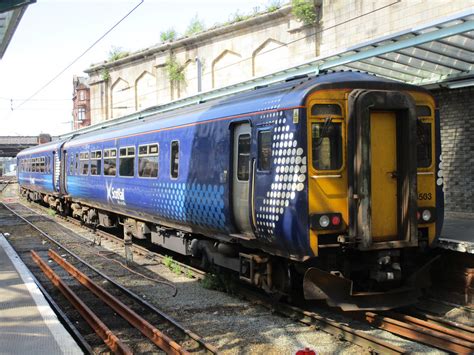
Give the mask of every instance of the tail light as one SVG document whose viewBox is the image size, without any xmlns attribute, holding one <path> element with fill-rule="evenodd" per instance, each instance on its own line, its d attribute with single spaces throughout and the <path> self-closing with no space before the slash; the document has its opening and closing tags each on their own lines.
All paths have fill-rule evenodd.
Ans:
<svg viewBox="0 0 474 355">
<path fill-rule="evenodd" d="M 320 230 L 337 230 L 341 228 L 342 224 L 342 217 L 340 213 L 324 213 L 322 214 L 314 214 L 310 215 L 310 225 L 311 229 Z"/>
</svg>

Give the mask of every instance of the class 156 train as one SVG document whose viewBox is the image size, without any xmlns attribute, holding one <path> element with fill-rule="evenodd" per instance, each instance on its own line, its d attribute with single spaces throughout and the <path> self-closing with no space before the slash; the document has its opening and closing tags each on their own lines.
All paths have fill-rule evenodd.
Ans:
<svg viewBox="0 0 474 355">
<path fill-rule="evenodd" d="M 387 309 L 415 302 L 429 281 L 430 248 L 440 234 L 443 220 L 443 200 L 439 116 L 433 96 L 425 89 L 358 72 L 334 72 L 311 76 L 292 77 L 284 82 L 227 97 L 101 129 L 24 150 L 17 155 L 18 177 L 21 194 L 30 200 L 46 203 L 61 213 L 74 216 L 91 225 L 106 227 L 122 226 L 125 237 L 143 239 L 202 263 L 236 271 L 240 279 L 274 293 L 287 294 L 301 285 L 306 300 L 322 300 L 346 310 Z"/>
</svg>

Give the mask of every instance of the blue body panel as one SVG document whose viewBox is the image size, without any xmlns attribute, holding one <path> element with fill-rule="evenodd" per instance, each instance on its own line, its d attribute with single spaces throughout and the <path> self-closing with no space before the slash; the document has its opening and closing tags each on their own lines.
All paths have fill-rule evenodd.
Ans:
<svg viewBox="0 0 474 355">
<path fill-rule="evenodd" d="M 242 243 L 276 254 L 288 256 L 298 259 L 314 256 L 309 244 L 307 141 L 305 100 L 308 95 L 319 88 L 344 87 L 359 87 L 362 82 L 367 87 L 383 88 L 392 85 L 392 81 L 361 73 L 341 72 L 309 78 L 298 79 L 227 98 L 185 108 L 74 137 L 61 146 L 67 157 L 65 166 L 66 174 L 64 192 L 74 200 L 81 201 L 97 207 L 137 218 L 196 232 L 210 237 L 238 233 L 234 221 L 232 208 L 233 128 L 240 123 L 250 123 L 252 132 L 250 162 L 257 161 L 258 144 L 257 140 L 258 132 L 264 130 L 272 130 L 272 155 L 270 171 L 251 170 L 251 187 L 249 195 L 249 216 L 256 240 Z M 159 143 L 159 168 L 157 178 L 141 178 L 137 176 L 138 161 L 135 157 L 134 177 L 78 175 L 70 171 L 71 159 L 82 152 L 86 152 L 131 146 L 138 150 L 138 145 Z M 179 175 L 175 180 L 171 176 L 171 141 L 179 140 Z M 27 183 L 30 176 L 20 176 L 20 183 L 25 186 L 38 186 Z M 413 90 L 413 86 L 395 83 L 399 87 Z"/>
<path fill-rule="evenodd" d="M 42 157 L 49 158 L 49 172 L 26 172 L 18 171 L 17 174 L 18 181 L 20 186 L 33 190 L 39 191 L 43 193 L 54 194 L 58 192 L 55 188 L 54 183 L 54 178 L 53 174 L 54 168 L 54 154 L 60 154 L 60 149 L 63 142 L 52 142 L 27 149 L 21 152 L 17 156 L 17 164 L 18 168 L 22 159 L 38 158 Z"/>
</svg>

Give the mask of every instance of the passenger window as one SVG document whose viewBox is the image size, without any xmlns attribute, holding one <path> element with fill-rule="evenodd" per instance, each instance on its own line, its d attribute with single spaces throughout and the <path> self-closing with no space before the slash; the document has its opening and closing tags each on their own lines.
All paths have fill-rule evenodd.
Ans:
<svg viewBox="0 0 474 355">
<path fill-rule="evenodd" d="M 75 164 L 75 175 L 78 175 L 79 173 L 79 155 L 80 154 L 76 153 Z"/>
<path fill-rule="evenodd" d="M 68 158 L 70 159 L 69 164 L 69 175 L 73 175 L 74 173 L 74 155 L 72 155 Z"/>
<path fill-rule="evenodd" d="M 238 153 L 237 172 L 237 176 L 238 180 L 243 181 L 249 181 L 249 172 L 250 166 L 249 167 L 250 158 L 250 134 L 243 134 L 238 137 Z"/>
<path fill-rule="evenodd" d="M 179 142 L 177 141 L 172 141 L 171 146 L 171 160 L 170 165 L 171 177 L 174 178 L 178 178 L 179 172 Z"/>
<path fill-rule="evenodd" d="M 258 169 L 261 171 L 271 171 L 272 146 L 272 131 L 260 131 L 258 135 Z"/>
<path fill-rule="evenodd" d="M 90 163 L 91 175 L 100 175 L 101 171 L 102 153 L 101 151 L 93 151 L 95 152 L 91 152 L 91 159 Z"/>
<path fill-rule="evenodd" d="M 125 177 L 133 177 L 134 175 L 134 171 L 135 151 L 135 147 L 128 147 L 124 148 L 120 148 L 119 165 L 119 175 Z"/>
<path fill-rule="evenodd" d="M 116 176 L 116 149 L 106 149 L 108 150 L 104 150 L 104 175 L 107 176 Z"/>
<path fill-rule="evenodd" d="M 158 144 L 152 144 L 148 145 L 139 146 L 138 163 L 138 173 L 139 177 L 158 177 L 158 168 L 159 148 Z"/>
<path fill-rule="evenodd" d="M 89 153 L 87 152 L 82 152 L 84 153 L 80 153 L 80 174 L 83 175 L 88 175 L 89 171 Z"/>
<path fill-rule="evenodd" d="M 320 122 L 312 123 L 312 161 L 313 167 L 317 170 L 339 170 L 342 166 L 342 127 L 341 123 L 333 123 L 329 118 L 324 122 Z"/>
<path fill-rule="evenodd" d="M 417 168 L 427 168 L 431 166 L 432 158 L 432 150 L 431 127 L 431 123 L 427 122 L 422 122 L 419 118 L 417 121 Z"/>
</svg>

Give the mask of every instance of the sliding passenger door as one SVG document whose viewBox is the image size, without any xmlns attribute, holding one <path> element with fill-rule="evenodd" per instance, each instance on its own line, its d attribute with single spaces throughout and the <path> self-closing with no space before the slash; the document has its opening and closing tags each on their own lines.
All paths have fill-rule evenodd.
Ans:
<svg viewBox="0 0 474 355">
<path fill-rule="evenodd" d="M 251 153 L 251 128 L 249 123 L 242 123 L 234 127 L 233 134 L 233 154 L 232 195 L 232 199 L 233 215 L 236 226 L 240 233 L 245 234 L 252 234 L 250 219 L 250 198 L 249 194 L 251 185 Z"/>
</svg>

